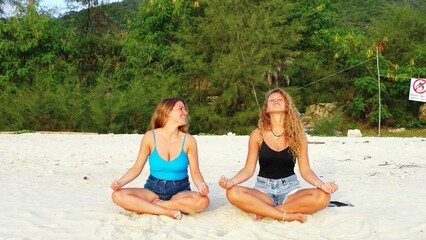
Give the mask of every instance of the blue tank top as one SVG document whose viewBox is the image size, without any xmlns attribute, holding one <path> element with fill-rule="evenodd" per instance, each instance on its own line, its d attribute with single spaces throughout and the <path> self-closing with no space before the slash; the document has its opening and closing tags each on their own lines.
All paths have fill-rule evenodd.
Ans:
<svg viewBox="0 0 426 240">
<path fill-rule="evenodd" d="M 176 158 L 169 161 L 163 159 L 159 154 L 156 147 L 156 140 L 154 130 L 152 132 L 154 139 L 154 148 L 149 157 L 150 173 L 153 176 L 159 179 L 168 180 L 180 180 L 186 178 L 188 175 L 188 166 L 189 164 L 188 157 L 184 150 L 184 145 L 186 137 L 186 133 L 185 133 L 180 154 Z"/>
</svg>

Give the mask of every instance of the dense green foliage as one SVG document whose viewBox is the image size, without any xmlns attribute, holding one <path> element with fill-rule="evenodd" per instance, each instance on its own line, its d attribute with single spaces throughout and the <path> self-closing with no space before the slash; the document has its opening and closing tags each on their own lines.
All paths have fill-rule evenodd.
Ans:
<svg viewBox="0 0 426 240">
<path fill-rule="evenodd" d="M 374 126 L 379 120 L 379 99 L 382 125 L 390 127 L 423 128 L 426 122 L 417 119 L 417 111 L 421 103 L 408 100 L 410 77 L 426 77 L 426 20 L 423 15 L 426 9 L 426 2 L 419 0 L 361 0 L 343 1 L 321 0 L 261 0 L 257 1 L 229 0 L 130 0 L 104 5 L 102 1 L 70 0 L 66 2 L 82 5 L 82 11 L 57 14 L 40 9 L 36 1 L 35 5 L 4 0 L 17 6 L 17 15 L 0 20 L 0 131 L 36 130 L 65 131 L 86 131 L 104 133 L 142 133 L 148 129 L 151 115 L 158 101 L 165 97 L 178 96 L 186 98 L 190 112 L 190 132 L 195 133 L 207 133 L 222 134 L 230 131 L 240 134 L 246 134 L 257 125 L 258 114 L 265 91 L 277 86 L 284 88 L 292 95 L 301 113 L 309 105 L 324 102 L 337 102 L 342 115 L 316 123 L 318 134 L 331 134 L 332 126 Z M 377 56 L 379 61 L 381 99 L 378 95 Z"/>
</svg>

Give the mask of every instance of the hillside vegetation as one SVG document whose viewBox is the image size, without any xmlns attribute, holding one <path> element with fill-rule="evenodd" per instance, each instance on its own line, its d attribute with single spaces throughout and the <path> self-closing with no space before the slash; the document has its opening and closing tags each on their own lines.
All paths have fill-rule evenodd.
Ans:
<svg viewBox="0 0 426 240">
<path fill-rule="evenodd" d="M 422 103 L 408 100 L 410 78 L 426 78 L 426 2 L 422 0 L 357 0 L 347 1 L 316 0 L 270 0 L 248 1 L 198 0 L 125 0 L 118 3 L 104 4 L 100 1 L 69 1 L 82 6 L 83 10 L 59 14 L 41 9 L 38 4 L 16 3 L 17 9 L 16 16 L 0 19 L 0 131 L 68 131 L 110 133 L 143 133 L 148 129 L 151 115 L 158 101 L 166 97 L 179 96 L 187 100 L 190 114 L 190 133 L 223 134 L 231 131 L 238 134 L 247 134 L 257 125 L 258 113 L 266 91 L 280 86 L 292 95 L 300 112 L 304 113 L 307 106 L 320 103 L 337 103 L 338 109 L 333 117 L 336 121 L 329 128 L 342 132 L 353 128 L 376 129 L 379 121 L 384 129 L 403 128 L 420 132 L 424 130 L 426 122 L 418 118 L 418 110 Z"/>
</svg>

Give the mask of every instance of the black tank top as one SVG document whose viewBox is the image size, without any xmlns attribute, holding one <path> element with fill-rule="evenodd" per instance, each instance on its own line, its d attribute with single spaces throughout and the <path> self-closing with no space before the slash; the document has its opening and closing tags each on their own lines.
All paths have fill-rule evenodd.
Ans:
<svg viewBox="0 0 426 240">
<path fill-rule="evenodd" d="M 271 179 L 277 179 L 284 178 L 290 176 L 294 174 L 295 161 L 292 153 L 289 147 L 281 151 L 277 152 L 272 149 L 263 141 L 261 146 L 259 150 L 259 162 L 260 168 L 258 176 Z"/>
</svg>

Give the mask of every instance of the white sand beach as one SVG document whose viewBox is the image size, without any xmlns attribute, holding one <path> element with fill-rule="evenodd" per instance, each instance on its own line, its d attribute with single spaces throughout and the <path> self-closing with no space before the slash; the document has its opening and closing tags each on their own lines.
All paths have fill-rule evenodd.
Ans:
<svg viewBox="0 0 426 240">
<path fill-rule="evenodd" d="M 323 180 L 335 180 L 340 187 L 331 200 L 350 202 L 354 207 L 329 207 L 313 215 L 308 215 L 308 220 L 304 225 L 297 222 L 281 222 L 270 219 L 254 221 L 250 215 L 243 212 L 228 203 L 223 189 L 216 183 L 221 175 L 231 177 L 244 165 L 247 149 L 248 136 L 195 136 L 198 142 L 201 171 L 210 188 L 211 205 L 206 211 L 195 215 L 184 215 L 181 221 L 162 216 L 130 213 L 114 205 L 111 200 L 112 191 L 109 187 L 112 180 L 120 177 L 135 161 L 142 135 L 54 134 L 30 133 L 26 134 L 0 134 L 0 239 L 112 239 L 233 239 L 315 239 L 385 239 L 426 239 L 426 160 L 425 156 L 426 138 L 389 138 L 367 137 L 356 138 L 340 137 L 309 137 L 309 155 L 312 168 Z M 130 186 L 143 186 L 150 170 L 146 167 L 143 172 Z M 244 186 L 252 186 L 255 179 L 254 175 Z M 299 177 L 304 187 L 308 185 Z"/>
</svg>

